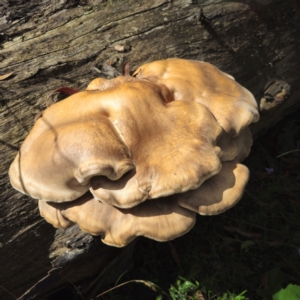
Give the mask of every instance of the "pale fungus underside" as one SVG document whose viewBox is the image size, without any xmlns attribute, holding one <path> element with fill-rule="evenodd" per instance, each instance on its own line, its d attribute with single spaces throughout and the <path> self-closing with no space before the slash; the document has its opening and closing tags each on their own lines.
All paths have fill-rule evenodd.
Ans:
<svg viewBox="0 0 300 300">
<path fill-rule="evenodd" d="M 111 80 L 97 78 L 90 83 L 86 91 L 77 93 L 47 108 L 35 124 L 20 149 L 9 171 L 11 183 L 17 190 L 39 200 L 40 214 L 56 228 L 67 228 L 76 223 L 84 230 L 94 235 L 101 235 L 104 243 L 119 247 L 124 246 L 138 236 L 145 236 L 158 241 L 171 240 L 189 231 L 195 224 L 196 213 L 203 215 L 215 215 L 223 212 L 237 203 L 241 197 L 249 177 L 248 169 L 240 163 L 249 154 L 252 138 L 248 125 L 259 119 L 256 102 L 251 93 L 237 83 L 233 78 L 207 63 L 180 59 L 168 59 L 147 64 L 138 68 L 133 77 L 121 76 Z"/>
</svg>

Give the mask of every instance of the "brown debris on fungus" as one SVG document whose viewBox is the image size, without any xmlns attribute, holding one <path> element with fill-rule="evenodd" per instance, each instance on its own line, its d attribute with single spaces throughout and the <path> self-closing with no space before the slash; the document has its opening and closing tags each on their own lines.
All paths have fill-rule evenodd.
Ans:
<svg viewBox="0 0 300 300">
<path fill-rule="evenodd" d="M 240 200 L 249 177 L 248 169 L 240 163 L 249 153 L 253 138 L 247 125 L 258 120 L 257 106 L 251 93 L 242 87 L 231 77 L 208 63 L 178 59 L 168 59 L 147 64 L 137 69 L 134 76 L 120 76 L 111 80 L 97 78 L 90 83 L 85 91 L 77 93 L 47 108 L 36 122 L 25 140 L 9 170 L 11 184 L 19 191 L 39 200 L 40 214 L 56 228 L 67 228 L 76 223 L 84 230 L 94 235 L 100 235 L 104 243 L 119 247 L 124 246 L 138 236 L 145 236 L 158 241 L 171 240 L 186 233 L 194 226 L 196 213 L 203 215 L 213 215 L 221 213 L 233 206 Z"/>
</svg>

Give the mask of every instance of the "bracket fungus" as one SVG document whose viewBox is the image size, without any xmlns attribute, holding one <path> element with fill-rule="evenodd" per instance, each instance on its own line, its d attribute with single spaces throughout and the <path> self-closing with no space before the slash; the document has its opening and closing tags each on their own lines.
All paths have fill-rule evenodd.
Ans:
<svg viewBox="0 0 300 300">
<path fill-rule="evenodd" d="M 86 89 L 48 107 L 34 125 L 21 147 L 9 170 L 11 184 L 19 191 L 39 200 L 40 214 L 56 228 L 67 228 L 76 222 L 83 230 L 95 235 L 100 235 L 104 243 L 119 247 L 124 246 L 140 235 L 159 241 L 171 240 L 187 232 L 194 226 L 196 214 L 211 215 L 222 213 L 237 203 L 241 197 L 249 177 L 248 169 L 240 163 L 249 153 L 253 138 L 247 125 L 259 119 L 256 103 L 251 93 L 237 83 L 233 78 L 207 63 L 180 59 L 168 59 L 147 64 L 137 69 L 133 76 L 122 76 L 109 80 L 98 78 L 92 81 Z"/>
</svg>

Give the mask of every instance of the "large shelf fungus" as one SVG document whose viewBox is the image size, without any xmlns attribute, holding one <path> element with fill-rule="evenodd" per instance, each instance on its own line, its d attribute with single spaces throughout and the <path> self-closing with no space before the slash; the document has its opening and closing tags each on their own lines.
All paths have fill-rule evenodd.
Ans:
<svg viewBox="0 0 300 300">
<path fill-rule="evenodd" d="M 240 163 L 249 153 L 252 142 L 251 133 L 247 126 L 258 119 L 257 106 L 252 94 L 235 82 L 233 78 L 207 63 L 177 59 L 149 63 L 137 69 L 133 77 L 121 76 L 111 80 L 97 79 L 91 82 L 87 89 L 49 107 L 37 121 L 21 147 L 9 171 L 11 183 L 17 190 L 39 200 L 40 214 L 56 228 L 66 228 L 77 222 L 83 230 L 95 235 L 101 235 L 103 242 L 118 247 L 125 246 L 137 236 L 141 235 L 160 241 L 167 241 L 182 235 L 194 226 L 196 213 L 203 215 L 219 214 L 236 204 L 242 195 L 249 176 L 248 169 Z"/>
</svg>

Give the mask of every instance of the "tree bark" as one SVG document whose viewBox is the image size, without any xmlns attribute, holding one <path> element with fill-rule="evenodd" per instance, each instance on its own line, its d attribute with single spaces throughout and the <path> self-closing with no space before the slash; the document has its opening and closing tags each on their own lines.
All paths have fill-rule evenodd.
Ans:
<svg viewBox="0 0 300 300">
<path fill-rule="evenodd" d="M 121 71 L 124 62 L 129 62 L 131 71 L 143 63 L 169 57 L 178 57 L 208 61 L 233 76 L 260 100 L 265 84 L 273 79 L 282 79 L 291 86 L 290 97 L 273 113 L 267 113 L 262 116 L 262 121 L 251 127 L 255 136 L 263 133 L 286 114 L 295 110 L 299 106 L 300 84 L 300 42 L 299 38 L 300 22 L 300 6 L 296 0 L 255 0 L 242 1 L 210 0 L 151 0 L 143 1 L 129 0 L 125 2 L 118 0 L 62 0 L 42 1 L 4 0 L 0 5 L 0 76 L 13 72 L 7 79 L 0 81 L 0 247 L 0 299 L 13 299 L 29 291 L 21 299 L 27 299 L 39 295 L 45 295 L 50 291 L 60 287 L 68 282 L 72 283 L 97 273 L 107 274 L 107 264 L 116 256 L 119 267 L 120 261 L 127 262 L 132 252 L 133 246 L 123 249 L 117 249 L 103 245 L 99 239 L 83 233 L 76 227 L 63 231 L 54 229 L 39 216 L 36 202 L 14 190 L 10 185 L 7 173 L 9 166 L 33 124 L 36 113 L 44 108 L 51 92 L 63 86 L 84 89 L 93 78 L 101 76 L 111 77 Z"/>
</svg>

